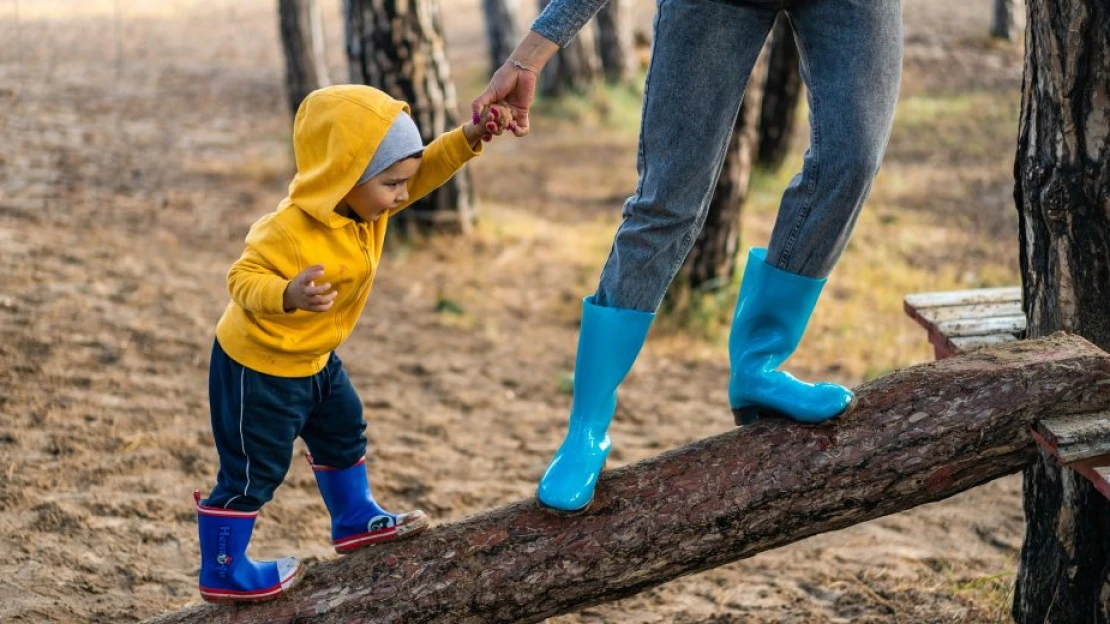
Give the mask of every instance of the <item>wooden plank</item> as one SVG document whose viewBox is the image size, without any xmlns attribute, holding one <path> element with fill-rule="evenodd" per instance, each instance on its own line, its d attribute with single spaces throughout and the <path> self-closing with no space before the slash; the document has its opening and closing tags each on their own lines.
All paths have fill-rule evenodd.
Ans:
<svg viewBox="0 0 1110 624">
<path fill-rule="evenodd" d="M 971 351 L 979 348 L 1003 344 L 1020 339 L 1025 333 L 1027 323 L 1022 307 L 1020 286 L 995 288 L 911 294 L 904 298 L 905 313 L 928 331 L 930 341 L 934 346 L 936 359 L 940 360 L 955 354 Z"/>
<path fill-rule="evenodd" d="M 936 327 L 932 320 L 922 315 L 920 310 L 909 303 L 909 296 L 904 301 L 904 312 L 912 319 L 931 333 L 936 332 Z"/>
<path fill-rule="evenodd" d="M 949 350 L 954 353 L 966 353 L 980 348 L 1013 342 L 1020 338 L 1012 334 L 994 334 L 994 335 L 960 337 L 952 338 L 948 340 Z"/>
<path fill-rule="evenodd" d="M 1099 411 L 1060 417 L 1038 419 L 1031 431 L 1031 437 L 1062 464 L 1088 479 L 1101 494 L 1110 499 L 1110 411 Z"/>
<path fill-rule="evenodd" d="M 1021 287 L 1000 287 L 955 291 L 948 291 L 912 294 L 905 297 L 905 303 L 919 310 L 926 308 L 943 306 L 966 305 L 1021 301 Z"/>
<path fill-rule="evenodd" d="M 1110 411 L 1091 413 L 1041 419 L 1035 425 L 1036 431 L 1051 448 L 1050 449 L 1065 465 L 1102 456 L 1110 456 Z"/>
<path fill-rule="evenodd" d="M 956 354 L 956 349 L 947 338 L 940 334 L 932 331 L 929 334 L 929 341 L 934 347 L 935 360 L 941 360 Z"/>
<path fill-rule="evenodd" d="M 939 332 L 950 338 L 969 336 L 981 336 L 995 334 L 1019 334 L 1024 332 L 1026 328 L 1026 319 L 1024 315 L 994 318 L 959 320 L 938 323 L 936 327 Z"/>
<path fill-rule="evenodd" d="M 999 302 L 995 303 L 933 307 L 919 310 L 919 314 L 933 323 L 938 323 L 959 320 L 970 320 L 975 319 L 1020 316 L 1024 315 L 1020 302 Z"/>
<path fill-rule="evenodd" d="M 1085 477 L 1092 482 L 1096 489 L 1110 500 L 1110 467 L 1106 466 L 1093 467 L 1080 465 L 1074 468 L 1077 472 Z"/>
</svg>

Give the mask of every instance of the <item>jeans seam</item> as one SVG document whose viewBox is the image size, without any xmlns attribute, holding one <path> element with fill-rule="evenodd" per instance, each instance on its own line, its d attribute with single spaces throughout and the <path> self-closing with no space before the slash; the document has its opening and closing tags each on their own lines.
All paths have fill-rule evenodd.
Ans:
<svg viewBox="0 0 1110 624">
<path fill-rule="evenodd" d="M 708 185 L 698 205 L 694 226 L 688 229 L 681 240 L 681 245 L 687 252 L 677 257 L 670 268 L 671 282 L 686 259 L 694 242 L 701 232 L 708 214 L 708 207 L 719 180 L 724 162 L 727 158 L 732 136 L 736 130 L 736 125 L 746 93 L 746 88 L 751 79 L 751 71 L 740 90 L 740 96 L 735 101 L 735 111 L 727 131 L 728 136 L 718 153 L 714 169 L 715 174 L 712 178 L 712 183 Z M 769 31 L 773 26 L 773 18 Z"/>
<path fill-rule="evenodd" d="M 649 104 L 651 92 L 651 82 L 650 78 L 654 69 L 657 55 L 653 49 L 646 74 L 643 100 L 641 114 L 641 120 L 639 136 L 638 159 L 638 168 L 641 173 L 638 180 L 634 195 L 638 197 L 642 193 L 643 182 L 646 177 L 646 160 L 643 119 L 647 117 L 647 109 Z M 658 35 L 662 31 L 663 11 L 668 0 L 660 0 L 655 18 L 654 30 L 656 38 L 652 46 L 659 46 Z"/>
<path fill-rule="evenodd" d="M 708 186 L 699 202 L 694 226 L 689 228 L 681 240 L 682 246 L 688 251 L 684 254 L 680 255 L 672 265 L 670 272 L 672 281 L 689 254 L 689 250 L 697 236 L 701 233 L 706 218 L 708 214 L 708 206 L 712 198 L 720 177 L 724 162 L 727 158 L 732 136 L 736 129 L 736 125 L 746 92 L 746 87 L 750 79 L 750 75 L 740 92 L 740 97 L 736 102 L 736 110 L 729 128 L 728 137 L 724 142 L 722 149 L 718 152 L 714 170 L 716 174 L 712 177 L 713 182 Z"/>
<path fill-rule="evenodd" d="M 809 77 L 813 85 L 806 85 L 813 104 L 811 131 L 812 135 L 813 173 L 805 187 L 806 197 L 799 214 L 791 229 L 776 267 L 785 270 L 798 236 L 808 217 L 820 173 L 820 125 L 818 113 L 819 103 L 816 85 L 817 80 L 814 72 L 810 72 Z M 801 59 L 804 63 L 810 58 L 804 37 L 799 28 L 793 28 L 794 21 L 793 16 L 788 13 Z M 803 161 L 803 184 L 805 180 L 805 165 Z"/>
</svg>

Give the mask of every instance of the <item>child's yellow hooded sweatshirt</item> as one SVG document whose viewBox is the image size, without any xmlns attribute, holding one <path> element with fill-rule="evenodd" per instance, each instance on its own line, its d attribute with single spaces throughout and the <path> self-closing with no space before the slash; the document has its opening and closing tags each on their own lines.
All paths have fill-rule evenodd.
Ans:
<svg viewBox="0 0 1110 624">
<path fill-rule="evenodd" d="M 295 116 L 293 138 L 297 169 L 288 194 L 275 211 L 257 221 L 247 234 L 245 251 L 227 274 L 231 302 L 217 325 L 217 341 L 233 360 L 259 372 L 284 377 L 310 376 L 322 370 L 330 354 L 350 335 L 365 305 L 380 259 L 389 217 L 446 182 L 469 160 L 481 151 L 472 149 L 461 128 L 445 133 L 426 147 L 417 174 L 408 182 L 409 202 L 370 223 L 353 220 L 334 211 L 356 183 L 397 115 L 409 106 L 372 87 L 348 85 L 324 88 L 308 95 Z M 324 264 L 325 274 L 317 283 L 330 283 L 339 294 L 328 312 L 283 311 L 283 296 L 288 282 L 301 271 L 314 264 Z"/>
</svg>

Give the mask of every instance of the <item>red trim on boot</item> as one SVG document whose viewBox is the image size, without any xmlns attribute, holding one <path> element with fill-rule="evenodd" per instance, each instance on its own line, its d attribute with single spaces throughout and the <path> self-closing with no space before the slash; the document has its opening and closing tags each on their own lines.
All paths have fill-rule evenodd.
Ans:
<svg viewBox="0 0 1110 624">
<path fill-rule="evenodd" d="M 333 544 L 337 553 L 347 553 L 372 544 L 389 541 L 402 537 L 413 535 L 428 527 L 429 521 L 428 515 L 418 510 L 403 515 L 403 520 L 395 526 L 350 536 L 337 540 L 333 540 Z M 416 523 L 420 526 L 407 526 Z"/>
<path fill-rule="evenodd" d="M 200 585 L 199 590 L 202 598 L 208 602 L 218 603 L 251 602 L 268 600 L 281 594 L 296 585 L 296 580 L 305 572 L 305 566 L 300 563 L 295 570 L 273 587 L 258 590 L 246 591 L 206 588 Z"/>
<path fill-rule="evenodd" d="M 374 543 L 393 540 L 397 537 L 397 527 L 387 528 L 348 537 L 341 540 L 337 540 L 333 542 L 336 551 L 340 553 L 357 549 L 362 546 Z"/>
<path fill-rule="evenodd" d="M 306 453 L 305 457 L 313 471 L 332 471 L 345 470 L 348 468 L 364 465 L 366 461 L 365 455 L 354 464 L 346 468 L 338 468 L 315 464 L 310 454 Z"/>
<path fill-rule="evenodd" d="M 250 518 L 257 517 L 260 511 L 246 512 L 202 505 L 200 502 L 199 490 L 194 490 L 194 497 L 196 508 L 198 513 L 207 516 L 246 518 Z"/>
</svg>

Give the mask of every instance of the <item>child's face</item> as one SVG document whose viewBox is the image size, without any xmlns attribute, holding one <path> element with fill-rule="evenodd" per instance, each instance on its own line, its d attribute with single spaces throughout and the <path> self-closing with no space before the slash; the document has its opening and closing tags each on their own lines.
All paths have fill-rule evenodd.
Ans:
<svg viewBox="0 0 1110 624">
<path fill-rule="evenodd" d="M 413 157 L 395 163 L 363 184 L 353 188 L 344 198 L 349 207 L 363 220 L 369 222 L 376 221 L 382 214 L 400 206 L 408 201 L 408 182 L 416 174 L 421 162 L 419 157 Z"/>
</svg>

